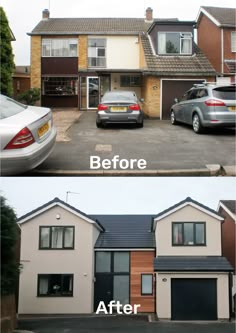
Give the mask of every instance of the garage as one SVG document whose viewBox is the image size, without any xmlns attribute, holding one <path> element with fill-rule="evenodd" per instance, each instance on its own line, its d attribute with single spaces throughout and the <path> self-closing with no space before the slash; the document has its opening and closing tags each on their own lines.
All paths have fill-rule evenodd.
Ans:
<svg viewBox="0 0 236 333">
<path fill-rule="evenodd" d="M 205 80 L 204 79 L 200 80 L 168 80 L 163 79 L 162 82 L 162 101 L 161 106 L 162 108 L 161 119 L 165 120 L 169 120 L 170 118 L 170 109 L 171 107 L 174 103 L 174 99 L 177 98 L 181 98 L 185 92 L 193 86 L 193 84 L 200 83 L 204 82 Z"/>
<path fill-rule="evenodd" d="M 217 320 L 217 286 L 216 279 L 208 279 L 192 278 L 188 279 L 176 278 L 171 278 L 171 320 Z"/>
</svg>

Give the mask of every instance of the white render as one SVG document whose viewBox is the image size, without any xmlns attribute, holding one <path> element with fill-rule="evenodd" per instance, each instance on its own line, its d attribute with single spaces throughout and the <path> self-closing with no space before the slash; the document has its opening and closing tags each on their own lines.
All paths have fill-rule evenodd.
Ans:
<svg viewBox="0 0 236 333">
<path fill-rule="evenodd" d="M 228 278 L 228 274 L 223 274 L 217 273 L 207 274 L 199 273 L 195 272 L 194 274 L 190 274 L 182 273 L 178 274 L 174 273 L 158 273 L 156 276 L 156 311 L 159 319 L 171 319 L 171 278 L 217 278 L 217 315 L 218 319 L 229 319 L 229 295 Z"/>
<path fill-rule="evenodd" d="M 156 242 L 156 254 L 160 256 L 221 256 L 221 221 L 217 219 L 213 216 L 202 210 L 197 208 L 190 205 L 185 205 L 185 206 L 164 217 L 156 222 L 155 236 Z M 206 246 L 172 246 L 172 222 L 206 222 Z"/>
<path fill-rule="evenodd" d="M 139 36 L 106 36 L 106 57 L 107 61 L 106 66 L 107 69 L 140 69 L 139 62 Z"/>
<path fill-rule="evenodd" d="M 94 245 L 99 234 L 98 230 L 95 223 L 89 223 L 81 214 L 75 214 L 69 210 L 57 205 L 47 210 L 44 210 L 41 214 L 37 214 L 27 221 L 21 224 L 21 263 L 23 267 L 20 277 L 19 296 L 19 314 L 46 314 L 93 313 L 93 308 L 94 269 Z M 39 226 L 57 226 L 60 225 L 75 226 L 74 249 L 68 250 L 39 250 Z M 74 275 L 73 284 L 73 297 L 37 297 L 37 274 L 51 274 L 53 273 L 62 274 L 70 273 Z"/>
</svg>

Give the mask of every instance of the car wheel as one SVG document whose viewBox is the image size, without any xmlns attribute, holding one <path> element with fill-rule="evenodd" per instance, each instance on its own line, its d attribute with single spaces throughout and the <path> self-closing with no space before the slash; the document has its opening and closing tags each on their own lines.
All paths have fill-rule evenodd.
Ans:
<svg viewBox="0 0 236 333">
<path fill-rule="evenodd" d="M 96 121 L 96 124 L 97 128 L 102 128 L 103 124 L 102 126 L 102 122 Z"/>
<path fill-rule="evenodd" d="M 201 121 L 199 116 L 196 112 L 193 117 L 192 125 L 193 127 L 194 132 L 198 134 L 203 132 L 203 127 L 201 123 Z"/>
<path fill-rule="evenodd" d="M 176 125 L 177 123 L 174 111 L 172 109 L 171 114 L 171 123 L 172 125 Z"/>
<path fill-rule="evenodd" d="M 141 123 L 137 123 L 137 127 L 139 128 L 143 128 L 144 122 L 143 124 L 143 120 Z"/>
</svg>

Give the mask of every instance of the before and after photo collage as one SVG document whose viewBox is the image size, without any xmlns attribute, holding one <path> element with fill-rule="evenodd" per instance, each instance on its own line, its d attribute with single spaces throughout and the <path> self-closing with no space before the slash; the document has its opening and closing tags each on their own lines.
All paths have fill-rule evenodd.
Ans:
<svg viewBox="0 0 236 333">
<path fill-rule="evenodd" d="M 199 333 L 236 333 L 236 177 L 236 143 L 235 136 L 236 114 L 236 8 L 233 0 L 186 1 L 122 0 L 89 0 L 85 1 L 67 0 L 22 1 L 13 5 L 10 0 L 0 0 L 1 50 L 0 138 L 1 256 L 1 332 L 6 333 L 155 333 L 173 333 L 193 331 Z"/>
</svg>

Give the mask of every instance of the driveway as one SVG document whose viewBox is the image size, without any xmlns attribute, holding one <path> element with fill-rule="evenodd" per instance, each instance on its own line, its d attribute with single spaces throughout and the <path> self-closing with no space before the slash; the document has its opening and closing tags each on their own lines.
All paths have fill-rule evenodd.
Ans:
<svg viewBox="0 0 236 333">
<path fill-rule="evenodd" d="M 134 317 L 134 316 L 114 316 L 110 317 L 96 317 L 58 318 L 28 319 L 20 320 L 18 329 L 32 331 L 35 333 L 99 333 L 97 332 L 106 333 L 157 333 L 204 333 L 234 333 L 235 323 L 223 322 L 204 322 L 194 323 L 154 322 L 148 322 L 147 317 L 141 316 Z"/>
<path fill-rule="evenodd" d="M 151 175 L 162 173 L 170 175 L 210 175 L 209 170 L 214 170 L 214 166 L 221 174 L 224 167 L 234 168 L 236 163 L 235 154 L 235 129 L 228 129 L 208 130 L 205 134 L 199 135 L 195 134 L 190 127 L 184 125 L 172 126 L 169 121 L 163 121 L 152 119 L 145 120 L 144 128 L 140 129 L 133 126 L 121 126 L 115 125 L 100 129 L 96 129 L 95 120 L 96 116 L 95 112 L 83 112 L 80 116 L 66 132 L 66 140 L 57 142 L 55 149 L 51 156 L 37 169 L 36 173 L 49 174 L 95 174 L 113 173 L 112 169 L 103 171 L 102 168 L 95 170 L 91 170 L 90 166 L 90 156 L 98 156 L 102 162 L 103 159 L 111 159 L 118 154 L 120 159 L 144 159 L 147 163 L 144 173 L 148 171 Z M 118 164 L 116 172 L 127 172 L 127 170 L 121 170 Z M 139 169 L 134 166 L 133 173 Z M 64 111 L 64 116 L 66 119 L 66 111 Z"/>
</svg>

